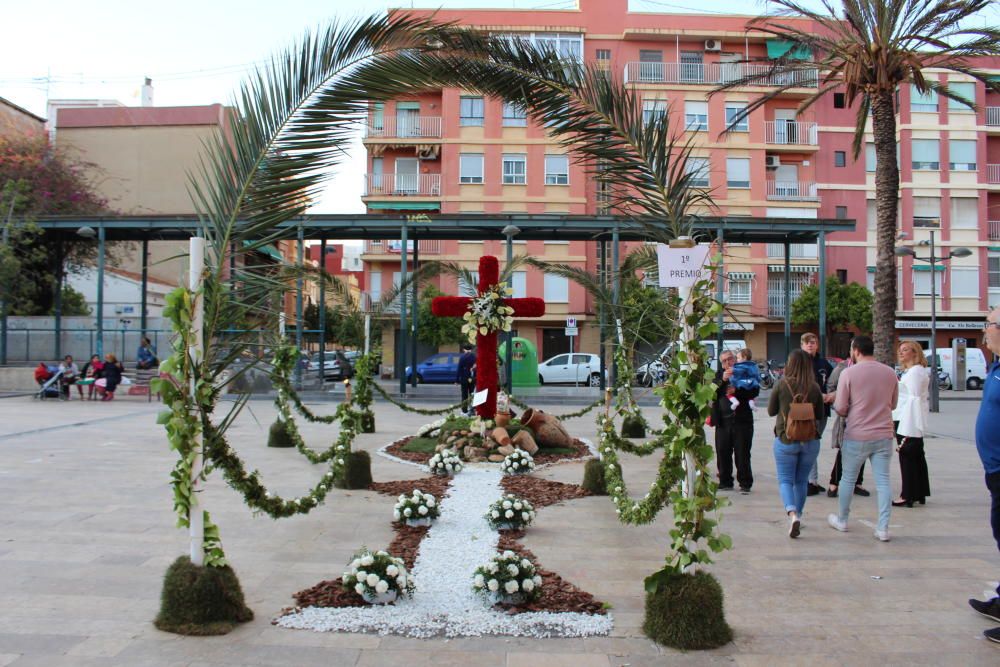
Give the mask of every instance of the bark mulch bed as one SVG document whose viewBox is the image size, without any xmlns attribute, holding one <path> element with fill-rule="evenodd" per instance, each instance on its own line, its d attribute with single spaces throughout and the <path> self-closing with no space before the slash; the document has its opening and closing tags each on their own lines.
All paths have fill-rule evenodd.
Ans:
<svg viewBox="0 0 1000 667">
<path fill-rule="evenodd" d="M 558 453 L 558 454 L 549 453 L 542 447 L 533 457 L 534 462 L 539 465 L 586 458 L 592 455 L 587 445 L 578 439 L 574 439 L 573 443 L 570 448 L 574 450 L 573 454 Z M 426 464 L 431 457 L 432 453 L 403 451 L 403 447 L 415 436 L 406 436 L 390 444 L 385 450 L 387 454 L 406 461 L 422 464 Z"/>
<path fill-rule="evenodd" d="M 445 475 L 433 475 L 413 480 L 404 480 L 388 482 L 372 482 L 368 488 L 379 493 L 395 497 L 402 494 L 410 495 L 414 489 L 434 495 L 437 500 L 441 500 L 447 495 L 447 491 L 450 484 L 451 478 Z"/>
<path fill-rule="evenodd" d="M 501 484 L 507 493 L 512 493 L 529 501 L 537 509 L 564 501 L 594 495 L 577 484 L 570 484 L 549 480 L 528 475 L 507 475 L 502 478 Z"/>
</svg>

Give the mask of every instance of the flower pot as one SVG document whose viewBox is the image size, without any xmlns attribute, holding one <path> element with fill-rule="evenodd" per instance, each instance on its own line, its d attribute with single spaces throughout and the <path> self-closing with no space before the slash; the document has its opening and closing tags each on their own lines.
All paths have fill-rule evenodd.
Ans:
<svg viewBox="0 0 1000 667">
<path fill-rule="evenodd" d="M 406 518 L 405 521 L 406 525 L 415 527 L 424 526 L 430 526 L 432 523 L 432 519 L 428 517 L 422 517 L 418 518 Z"/>
<path fill-rule="evenodd" d="M 489 600 L 491 604 L 514 604 L 512 605 L 522 604 L 525 600 L 524 593 L 520 592 L 512 594 L 508 594 L 505 592 L 498 591 L 489 593 Z"/>
<path fill-rule="evenodd" d="M 396 600 L 399 592 L 390 589 L 384 593 L 379 594 L 373 591 L 370 592 L 366 590 L 362 595 L 365 601 L 371 604 L 387 604 Z"/>
<path fill-rule="evenodd" d="M 491 435 L 494 440 L 501 446 L 510 445 L 511 443 L 511 439 L 505 428 L 497 427 L 492 430 Z"/>
<path fill-rule="evenodd" d="M 522 429 L 515 434 L 511 440 L 513 445 L 526 452 L 529 454 L 534 455 L 538 450 L 538 446 L 530 431 Z"/>
<path fill-rule="evenodd" d="M 540 446 L 551 447 L 563 447 L 568 448 L 572 447 L 573 440 L 559 420 L 552 416 L 538 411 L 532 408 L 527 408 L 521 416 L 522 423 L 532 430 L 535 435 L 535 439 Z"/>
<path fill-rule="evenodd" d="M 495 423 L 497 427 L 504 428 L 510 423 L 511 417 L 510 412 L 498 412 L 495 416 Z"/>
<path fill-rule="evenodd" d="M 514 523 L 508 522 L 501 522 L 496 524 L 496 530 L 514 530 L 520 528 L 520 526 Z"/>
</svg>

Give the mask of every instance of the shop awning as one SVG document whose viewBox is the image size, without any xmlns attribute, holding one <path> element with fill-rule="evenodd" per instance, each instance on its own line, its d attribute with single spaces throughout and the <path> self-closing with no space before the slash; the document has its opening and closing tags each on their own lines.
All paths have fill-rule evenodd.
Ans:
<svg viewBox="0 0 1000 667">
<path fill-rule="evenodd" d="M 922 272 L 927 272 L 931 271 L 931 265 L 913 265 L 911 270 Z M 934 270 L 941 272 L 945 271 L 945 267 L 942 265 L 935 265 Z"/>
<path fill-rule="evenodd" d="M 790 273 L 819 273 L 819 265 L 794 265 L 794 264 L 790 266 Z M 768 265 L 768 271 L 772 273 L 784 273 L 785 265 Z"/>
<path fill-rule="evenodd" d="M 272 244 L 268 244 L 254 248 L 255 251 L 270 257 L 280 262 L 284 260 L 284 258 L 278 249 Z M 248 241 L 244 241 L 244 247 L 252 246 L 252 242 Z"/>
<path fill-rule="evenodd" d="M 753 280 L 755 277 L 755 273 L 751 272 L 728 272 L 726 277 L 730 280 L 737 280 L 741 281 L 746 280 Z"/>
<path fill-rule="evenodd" d="M 441 206 L 439 202 L 420 202 L 398 201 L 383 202 L 371 201 L 366 203 L 370 209 L 389 210 L 419 210 L 436 211 L 440 210 Z"/>
</svg>

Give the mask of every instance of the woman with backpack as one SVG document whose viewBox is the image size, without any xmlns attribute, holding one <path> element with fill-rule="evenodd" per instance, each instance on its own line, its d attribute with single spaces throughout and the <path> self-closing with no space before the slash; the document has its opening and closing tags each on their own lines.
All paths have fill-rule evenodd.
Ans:
<svg viewBox="0 0 1000 667">
<path fill-rule="evenodd" d="M 817 425 L 824 415 L 824 405 L 821 390 L 814 377 L 812 359 L 804 350 L 793 350 L 787 361 L 783 378 L 776 384 L 770 396 L 768 407 L 768 415 L 777 417 L 775 425 L 775 439 L 773 448 L 780 494 L 789 522 L 789 538 L 797 538 L 800 532 L 801 517 L 807 497 L 809 472 L 819 453 L 820 444 Z"/>
</svg>

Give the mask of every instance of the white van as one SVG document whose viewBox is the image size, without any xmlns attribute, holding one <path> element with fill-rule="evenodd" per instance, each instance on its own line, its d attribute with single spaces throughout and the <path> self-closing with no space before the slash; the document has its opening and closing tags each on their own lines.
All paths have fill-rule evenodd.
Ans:
<svg viewBox="0 0 1000 667">
<path fill-rule="evenodd" d="M 662 376 L 664 372 L 664 364 L 671 354 L 673 349 L 680 343 L 668 346 L 662 353 L 660 357 L 638 367 L 635 371 L 635 383 L 644 386 L 653 386 L 657 378 Z M 713 371 L 718 371 L 717 339 L 700 341 L 705 350 Z M 735 353 L 746 346 L 746 342 L 739 340 L 723 340 L 723 349 Z"/>
<path fill-rule="evenodd" d="M 966 387 L 971 390 L 982 389 L 985 380 L 988 366 L 983 351 L 979 348 L 966 348 Z M 936 349 L 939 359 L 939 367 L 949 375 L 953 374 L 953 350 L 949 348 L 940 348 Z M 928 365 L 932 367 L 930 350 L 925 350 L 925 356 L 928 361 Z M 955 377 L 951 381 L 955 383 Z"/>
</svg>

